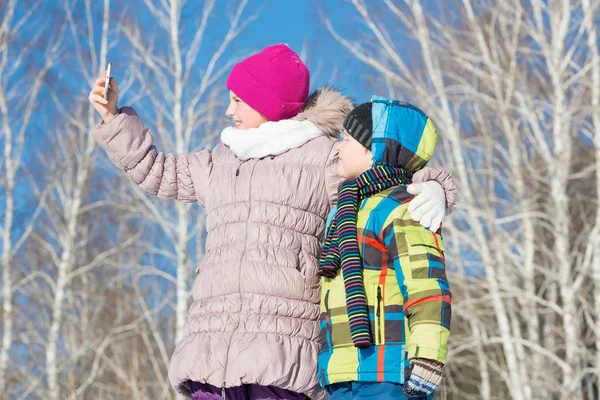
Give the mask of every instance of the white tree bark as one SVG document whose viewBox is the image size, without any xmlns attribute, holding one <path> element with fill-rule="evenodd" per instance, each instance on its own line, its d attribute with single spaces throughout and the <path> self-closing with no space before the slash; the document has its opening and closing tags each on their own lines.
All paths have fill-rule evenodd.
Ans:
<svg viewBox="0 0 600 400">
<path fill-rule="evenodd" d="M 4 175 L 0 181 L 3 190 L 4 204 L 0 229 L 2 240 L 2 251 L 0 257 L 0 267 L 2 271 L 2 340 L 0 350 L 0 393 L 6 393 L 6 383 L 9 355 L 13 342 L 13 324 L 14 318 L 13 297 L 16 289 L 13 285 L 13 271 L 12 256 L 31 233 L 31 227 L 35 221 L 35 216 L 19 237 L 14 236 L 15 200 L 15 191 L 17 176 L 22 166 L 22 156 L 25 144 L 25 134 L 29 131 L 32 116 L 37 106 L 41 88 L 47 72 L 54 64 L 61 38 L 45 52 L 45 62 L 33 76 L 33 80 L 27 83 L 29 87 L 24 103 L 14 90 L 14 84 L 8 85 L 9 80 L 13 79 L 16 73 L 22 71 L 18 68 L 23 58 L 31 54 L 39 44 L 35 39 L 30 48 L 15 53 L 10 43 L 16 36 L 21 25 L 27 23 L 36 7 L 14 19 L 18 3 L 14 0 L 10 0 L 4 7 L 4 13 L 0 27 L 0 99 L 0 112 L 2 129 L 0 133 L 0 138 L 3 142 L 3 151 L 2 168 Z M 44 201 L 40 197 L 40 205 Z"/>
<path fill-rule="evenodd" d="M 584 24 L 587 31 L 587 44 L 590 55 L 591 71 L 590 92 L 591 90 L 591 110 L 593 126 L 591 133 L 593 140 L 595 152 L 595 170 L 597 199 L 600 199 L 600 57 L 597 40 L 599 33 L 595 21 L 599 11 L 600 6 L 597 1 L 592 4 L 591 0 L 583 0 L 582 4 L 585 17 Z M 596 324 L 595 341 L 595 372 L 596 376 L 600 376 L 600 212 L 596 211 L 594 226 L 590 235 L 590 248 L 593 254 L 591 262 L 592 270 L 592 277 L 594 284 L 594 308 Z"/>
<path fill-rule="evenodd" d="M 571 49 L 566 39 L 571 23 L 573 8 L 568 0 L 553 3 L 552 11 L 548 13 L 550 33 L 548 38 L 546 24 L 538 17 L 533 26 L 546 66 L 551 81 L 552 95 L 550 104 L 552 119 L 550 130 L 552 141 L 552 164 L 547 166 L 554 171 L 551 175 L 552 227 L 554 238 L 554 253 L 557 263 L 559 290 L 563 305 L 562 323 L 565 335 L 564 342 L 567 363 L 570 367 L 563 376 L 563 386 L 568 397 L 580 399 L 582 395 L 578 388 L 577 382 L 573 379 L 580 367 L 580 360 L 578 352 L 579 343 L 577 315 L 578 306 L 575 292 L 572 255 L 569 244 L 570 236 L 569 196 L 567 192 L 571 162 L 572 147 L 569 132 L 572 125 L 573 111 L 570 105 L 572 100 L 568 96 L 569 89 L 567 70 L 568 63 L 572 61 Z M 537 0 L 532 2 L 535 14 L 539 16 L 546 5 Z"/>
<path fill-rule="evenodd" d="M 61 358 L 58 353 L 58 344 L 62 326 L 65 301 L 71 274 L 75 263 L 76 243 L 78 231 L 78 221 L 92 168 L 91 156 L 95 146 L 95 141 L 90 133 L 96 124 L 95 112 L 90 104 L 87 113 L 87 125 L 79 134 L 86 138 L 83 144 L 82 152 L 75 155 L 75 163 L 74 170 L 75 182 L 69 184 L 63 191 L 65 195 L 63 200 L 64 208 L 64 231 L 60 232 L 58 239 L 62 250 L 56 272 L 52 308 L 52 317 L 48 333 L 48 339 L 46 347 L 46 365 L 48 384 L 48 397 L 53 400 L 62 399 L 59 374 Z M 100 39 L 101 47 L 97 65 L 91 66 L 93 70 L 89 77 L 96 77 L 106 64 L 107 57 L 109 12 L 110 0 L 103 0 L 103 20 Z M 94 51 L 94 25 L 88 27 L 88 41 L 90 48 Z M 91 10 L 91 0 L 85 0 L 87 13 Z M 78 30 L 70 19 L 72 31 Z M 68 9 L 70 5 L 66 4 L 64 8 Z M 90 79 L 90 86 L 95 79 Z"/>
</svg>

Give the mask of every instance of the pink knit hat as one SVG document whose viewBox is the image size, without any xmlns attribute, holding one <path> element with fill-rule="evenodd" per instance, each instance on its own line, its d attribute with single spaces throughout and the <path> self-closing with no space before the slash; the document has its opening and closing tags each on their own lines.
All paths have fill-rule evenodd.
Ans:
<svg viewBox="0 0 600 400">
<path fill-rule="evenodd" d="M 310 76 L 309 70 L 296 53 L 283 43 L 267 47 L 260 52 L 249 57 L 234 66 L 226 82 L 226 86 L 245 102 L 270 120 L 275 121 L 291 118 L 298 114 L 304 105 L 308 96 Z"/>
</svg>

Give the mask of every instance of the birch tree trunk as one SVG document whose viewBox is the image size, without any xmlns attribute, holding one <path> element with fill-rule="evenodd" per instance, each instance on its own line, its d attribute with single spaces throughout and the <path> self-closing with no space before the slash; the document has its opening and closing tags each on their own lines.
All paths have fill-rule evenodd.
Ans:
<svg viewBox="0 0 600 400">
<path fill-rule="evenodd" d="M 56 270 L 52 309 L 52 317 L 49 329 L 46 350 L 46 366 L 48 385 L 48 397 L 53 400 L 62 399 L 60 379 L 60 360 L 58 349 L 65 304 L 65 300 L 68 289 L 71 273 L 75 264 L 75 249 L 78 232 L 78 224 L 83 201 L 86 193 L 93 167 L 91 160 L 91 156 L 95 146 L 95 141 L 90 133 L 97 123 L 94 109 L 89 105 L 87 111 L 87 118 L 86 125 L 78 125 L 81 129 L 79 133 L 85 139 L 80 153 L 76 154 L 73 160 L 74 164 L 72 174 L 74 182 L 67 184 L 63 181 L 57 183 L 65 185 L 64 196 L 62 200 L 64 207 L 64 231 L 60 232 L 58 239 L 61 249 L 60 258 Z M 103 69 L 107 62 L 109 14 L 110 0 L 103 0 L 103 18 L 101 28 L 99 56 L 93 53 L 92 59 L 97 59 L 96 65 L 92 65 L 87 75 L 91 84 Z M 87 39 L 91 52 L 95 50 L 94 26 L 90 22 Z M 91 13 L 91 0 L 84 0 L 86 12 Z M 77 32 L 77 27 L 71 16 L 69 19 L 72 32 Z M 65 7 L 68 15 L 70 4 L 65 3 Z M 79 54 L 79 58 L 83 59 L 83 54 Z"/>
<path fill-rule="evenodd" d="M 23 152 L 26 145 L 26 133 L 31 134 L 32 117 L 38 104 L 41 89 L 48 71 L 55 63 L 62 37 L 54 37 L 56 42 L 43 52 L 39 49 L 46 44 L 33 37 L 28 48 L 17 50 L 17 34 L 23 24 L 30 23 L 37 6 L 26 12 L 17 9 L 17 0 L 10 0 L 3 7 L 3 15 L 0 27 L 0 140 L 3 150 L 2 164 L 0 170 L 0 185 L 4 202 L 0 208 L 2 217 L 0 225 L 1 242 L 0 267 L 2 271 L 2 338 L 0 346 L 0 399 L 8 392 L 7 383 L 7 370 L 9 362 L 9 356 L 13 343 L 14 317 L 13 298 L 15 291 L 13 274 L 16 267 L 12 264 L 14 254 L 29 236 L 40 207 L 44 200 L 43 196 L 39 198 L 38 208 L 33 212 L 33 217 L 18 235 L 15 234 L 15 215 L 18 211 L 15 207 L 15 200 L 18 175 L 23 165 Z M 17 84 L 29 87 L 26 93 L 22 98 L 15 89 L 15 76 L 23 73 L 22 60 L 35 54 L 43 56 L 44 62 L 35 70 L 30 79 L 20 80 Z"/>
</svg>

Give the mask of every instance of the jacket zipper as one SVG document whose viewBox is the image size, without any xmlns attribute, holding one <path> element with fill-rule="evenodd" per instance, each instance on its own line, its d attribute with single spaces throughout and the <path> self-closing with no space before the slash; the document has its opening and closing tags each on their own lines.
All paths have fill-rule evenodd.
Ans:
<svg viewBox="0 0 600 400">
<path fill-rule="evenodd" d="M 239 176 L 241 166 L 248 160 L 238 163 L 240 164 L 236 167 L 235 178 L 236 176 L 235 182 L 237 185 L 237 179 Z M 195 273 L 198 274 L 200 269 L 200 265 L 198 265 L 195 269 Z"/>
<path fill-rule="evenodd" d="M 377 332 L 378 339 L 378 343 L 376 344 L 380 344 L 382 343 L 381 336 L 381 313 L 382 295 L 382 291 L 380 286 L 378 286 L 377 289 L 377 308 L 376 312 L 377 322 L 378 334 Z"/>
<path fill-rule="evenodd" d="M 239 292 L 241 297 L 242 293 L 241 280 L 241 270 L 248 244 L 248 231 L 249 219 L 251 211 L 251 188 L 252 180 L 256 164 L 254 164 L 251 169 L 248 186 L 248 191 L 249 195 L 248 202 L 249 204 L 248 209 L 248 213 L 246 225 L 245 240 L 244 249 L 241 258 L 238 275 L 238 282 L 240 282 Z M 221 396 L 223 400 L 226 400 L 226 374 L 229 360 L 229 356 L 231 344 L 227 348 L 226 362 L 224 368 L 224 379 L 222 387 Z M 242 307 L 241 305 L 238 317 L 238 324 L 232 333 L 232 337 L 239 327 L 239 322 L 241 315 L 242 311 Z M 236 170 L 236 177 L 238 177 L 240 169 L 242 164 L 243 164 L 248 160 L 242 161 Z M 243 305 L 243 302 L 240 303 Z M 237 178 L 236 183 L 237 185 Z"/>
</svg>

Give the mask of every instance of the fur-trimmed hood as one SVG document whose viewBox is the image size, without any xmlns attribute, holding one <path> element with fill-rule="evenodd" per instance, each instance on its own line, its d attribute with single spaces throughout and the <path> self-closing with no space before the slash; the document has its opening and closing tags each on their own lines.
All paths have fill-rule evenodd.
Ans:
<svg viewBox="0 0 600 400">
<path fill-rule="evenodd" d="M 343 123 L 347 114 L 353 109 L 352 99 L 343 95 L 337 90 L 327 86 L 322 86 L 312 93 L 307 100 L 306 104 L 301 113 L 292 119 L 297 120 L 309 120 L 319 128 L 322 132 L 331 137 L 339 137 L 340 133 L 343 129 Z"/>
</svg>

